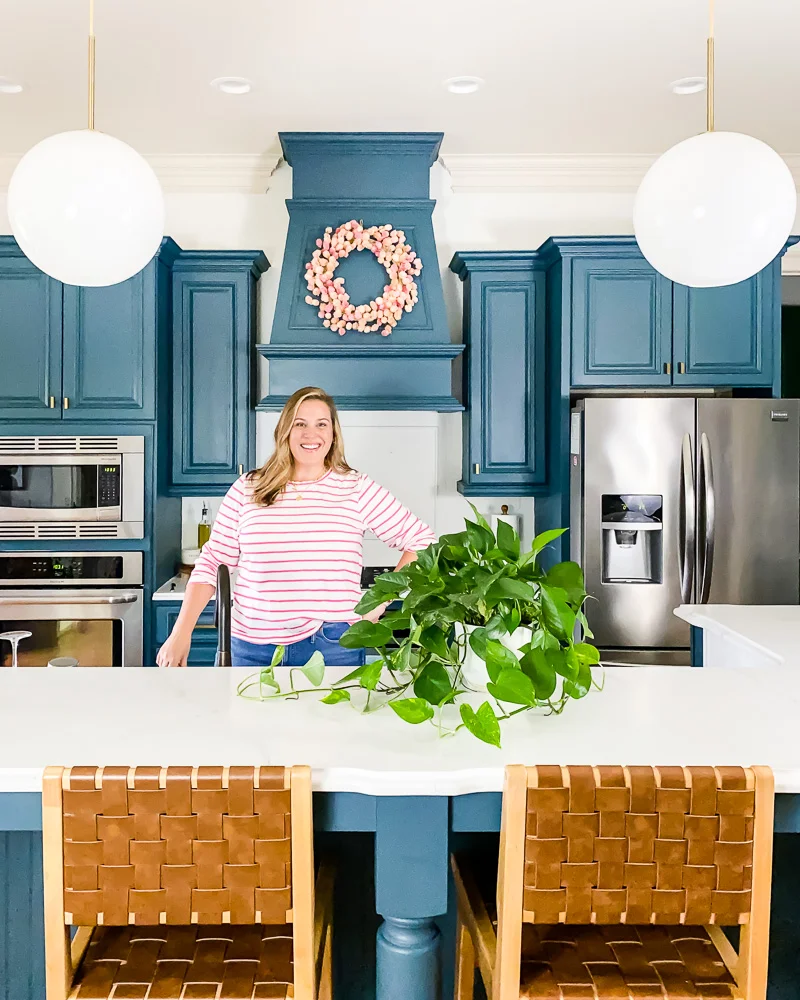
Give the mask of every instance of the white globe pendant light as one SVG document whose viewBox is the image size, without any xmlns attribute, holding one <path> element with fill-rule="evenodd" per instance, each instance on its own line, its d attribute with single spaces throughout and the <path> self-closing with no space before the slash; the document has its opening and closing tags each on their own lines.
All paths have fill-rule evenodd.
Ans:
<svg viewBox="0 0 800 1000">
<path fill-rule="evenodd" d="M 644 177 L 636 195 L 633 219 L 634 231 L 642 253 L 655 269 L 677 283 L 695 287 L 723 286 L 745 280 L 764 268 L 782 251 L 794 225 L 797 206 L 797 194 L 792 174 L 783 159 L 768 145 L 746 134 L 714 131 L 714 67 L 713 0 L 711 0 L 711 26 L 708 48 L 707 132 L 676 144 L 655 162 Z"/>
<path fill-rule="evenodd" d="M 139 272 L 150 261 L 159 248 L 164 232 L 164 200 L 158 179 L 149 164 L 130 145 L 94 129 L 94 85 L 95 43 L 93 27 L 94 0 L 90 0 L 89 65 L 89 129 L 58 133 L 40 142 L 24 155 L 13 172 L 8 189 L 8 214 L 13 234 L 26 256 L 45 273 L 67 284 L 97 286 L 116 284 Z"/>
</svg>

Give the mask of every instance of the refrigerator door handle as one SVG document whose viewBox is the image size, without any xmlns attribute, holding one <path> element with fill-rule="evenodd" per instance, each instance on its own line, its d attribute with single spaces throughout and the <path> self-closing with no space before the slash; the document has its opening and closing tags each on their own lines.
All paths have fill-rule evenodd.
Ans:
<svg viewBox="0 0 800 1000">
<path fill-rule="evenodd" d="M 699 471 L 700 489 L 700 510 L 698 520 L 698 528 L 700 536 L 698 546 L 701 562 L 699 597 L 699 603 L 706 604 L 710 594 L 715 544 L 715 517 L 716 511 L 713 466 L 709 440 L 706 433 L 702 433 L 700 441 Z"/>
<path fill-rule="evenodd" d="M 693 451 L 691 437 L 688 433 L 683 436 L 682 442 L 679 499 L 679 524 L 678 531 L 679 549 L 678 553 L 682 604 L 691 603 L 694 580 L 695 564 L 695 493 L 693 463 Z"/>
</svg>

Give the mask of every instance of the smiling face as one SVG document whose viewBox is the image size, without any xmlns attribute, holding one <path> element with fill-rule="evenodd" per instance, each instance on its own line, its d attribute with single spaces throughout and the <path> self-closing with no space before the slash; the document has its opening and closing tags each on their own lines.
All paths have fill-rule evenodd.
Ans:
<svg viewBox="0 0 800 1000">
<path fill-rule="evenodd" d="M 333 443 L 333 425 L 330 411 L 326 403 L 317 399 L 307 399 L 301 403 L 297 410 L 289 435 L 289 445 L 295 468 L 322 468 Z"/>
</svg>

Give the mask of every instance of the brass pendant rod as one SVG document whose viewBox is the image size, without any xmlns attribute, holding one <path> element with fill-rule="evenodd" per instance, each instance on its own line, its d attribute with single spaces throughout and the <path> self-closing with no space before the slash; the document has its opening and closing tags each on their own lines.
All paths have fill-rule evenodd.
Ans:
<svg viewBox="0 0 800 1000">
<path fill-rule="evenodd" d="M 95 127 L 94 121 L 95 119 L 95 46 L 94 23 L 94 0 L 89 0 L 89 28 L 88 51 L 88 128 L 93 131 Z"/>
<path fill-rule="evenodd" d="M 709 36 L 707 40 L 707 131 L 713 132 L 715 127 L 714 86 L 715 64 L 714 39 L 714 0 L 709 0 Z"/>
</svg>

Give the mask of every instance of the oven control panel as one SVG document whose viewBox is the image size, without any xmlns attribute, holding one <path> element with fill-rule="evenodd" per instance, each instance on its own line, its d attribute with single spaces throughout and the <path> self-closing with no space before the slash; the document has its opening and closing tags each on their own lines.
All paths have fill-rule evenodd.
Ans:
<svg viewBox="0 0 800 1000">
<path fill-rule="evenodd" d="M 106 553 L 79 553 L 17 552 L 13 553 L 0 553 L 0 586 L 31 586 L 68 584 L 72 586 L 107 584 L 142 584 L 142 554 L 138 552 Z"/>
</svg>

